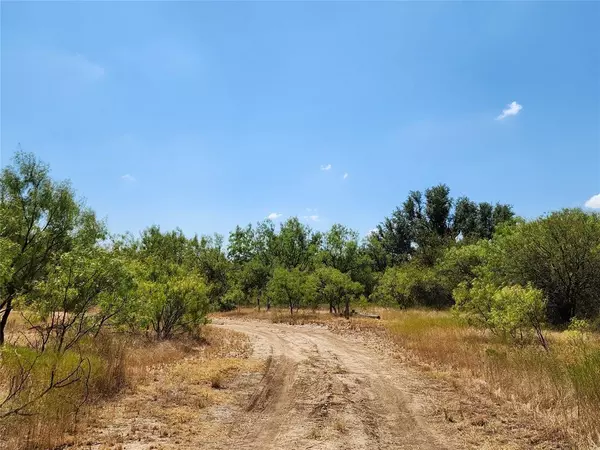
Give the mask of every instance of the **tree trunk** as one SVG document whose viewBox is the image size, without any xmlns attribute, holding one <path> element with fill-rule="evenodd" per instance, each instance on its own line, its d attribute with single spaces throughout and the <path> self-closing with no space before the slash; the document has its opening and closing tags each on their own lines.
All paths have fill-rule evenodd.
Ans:
<svg viewBox="0 0 600 450">
<path fill-rule="evenodd" d="M 344 317 L 347 319 L 349 319 L 350 315 L 350 311 L 349 308 L 350 304 L 349 299 L 346 299 L 345 304 Z"/>
<path fill-rule="evenodd" d="M 5 329 L 8 319 L 9 316 L 12 309 L 12 298 L 9 298 L 6 302 L 4 312 L 3 310 L 2 316 L 0 320 L 0 345 L 3 345 L 5 342 Z"/>
</svg>

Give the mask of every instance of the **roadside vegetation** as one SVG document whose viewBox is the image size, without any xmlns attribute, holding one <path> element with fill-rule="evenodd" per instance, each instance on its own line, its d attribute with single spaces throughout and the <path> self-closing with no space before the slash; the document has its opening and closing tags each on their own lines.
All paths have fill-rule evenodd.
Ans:
<svg viewBox="0 0 600 450">
<path fill-rule="evenodd" d="M 387 336 L 409 352 L 416 361 L 487 382 L 491 393 L 513 399 L 553 418 L 581 444 L 599 441 L 600 427 L 600 215 L 569 208 L 529 221 L 517 217 L 509 205 L 475 202 L 465 197 L 453 199 L 447 186 L 437 185 L 423 192 L 411 191 L 405 201 L 364 238 L 342 224 L 335 224 L 326 232 L 314 231 L 293 216 L 277 227 L 270 220 L 232 230 L 226 244 L 222 235 L 186 237 L 181 230 L 165 231 L 152 225 L 139 235 L 113 236 L 75 194 L 69 183 L 52 180 L 48 167 L 29 154 L 20 152 L 0 176 L 0 432 L 16 448 L 43 448 L 58 444 L 92 405 L 113 396 L 136 379 L 131 374 L 148 366 L 134 358 L 144 352 L 160 355 L 160 349 L 206 347 L 208 313 L 251 308 L 268 313 L 275 321 L 344 323 L 354 312 L 382 307 L 382 323 L 352 319 L 352 325 L 387 329 Z M 217 375 L 210 383 L 217 390 L 223 381 Z"/>
<path fill-rule="evenodd" d="M 385 327 L 391 340 L 408 352 L 413 361 L 434 374 L 441 374 L 449 380 L 463 380 L 464 388 L 478 390 L 477 380 L 484 381 L 483 390 L 495 397 L 534 412 L 540 421 L 544 421 L 553 432 L 582 448 L 593 448 L 598 441 L 600 426 L 599 392 L 600 348 L 600 338 L 581 322 L 574 321 L 567 331 L 544 331 L 549 351 L 538 345 L 508 343 L 500 336 L 482 332 L 481 328 L 470 326 L 454 314 L 442 311 L 409 310 L 405 312 L 389 311 L 383 314 Z"/>
</svg>

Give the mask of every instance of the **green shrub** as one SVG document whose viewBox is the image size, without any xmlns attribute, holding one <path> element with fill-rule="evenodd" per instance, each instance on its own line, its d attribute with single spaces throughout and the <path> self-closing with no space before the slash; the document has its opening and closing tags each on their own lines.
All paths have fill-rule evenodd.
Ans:
<svg viewBox="0 0 600 450">
<path fill-rule="evenodd" d="M 135 313 L 141 327 L 151 327 L 157 339 L 167 339 L 178 333 L 185 332 L 194 334 L 198 331 L 198 327 L 206 322 L 206 315 L 209 309 L 209 302 L 206 285 L 201 277 L 195 274 L 185 274 L 179 267 L 175 272 L 161 274 L 158 278 L 156 274 L 148 279 L 140 282 L 138 292 L 138 304 Z"/>
<path fill-rule="evenodd" d="M 228 290 L 226 294 L 223 296 L 219 302 L 221 311 L 230 311 L 234 309 L 240 305 L 246 302 L 246 296 L 240 288 L 236 286 Z"/>
<path fill-rule="evenodd" d="M 469 283 L 477 276 L 478 268 L 484 264 L 489 250 L 489 245 L 488 241 L 481 241 L 476 244 L 451 246 L 445 250 L 440 260 L 435 268 L 438 275 L 443 278 L 447 289 L 451 291 L 457 287 L 461 282 L 465 282 Z"/>
<path fill-rule="evenodd" d="M 406 265 L 387 269 L 370 298 L 371 301 L 387 306 L 398 306 L 405 308 L 420 306 L 429 307 L 443 307 L 452 305 L 452 299 L 442 280 L 438 277 L 433 269 L 421 267 L 414 264 L 406 264 Z"/>
<path fill-rule="evenodd" d="M 461 283 L 453 292 L 456 303 L 454 308 L 460 314 L 466 317 L 471 324 L 488 329 L 493 333 L 505 339 L 520 343 L 529 342 L 534 332 L 542 345 L 547 349 L 547 344 L 542 330 L 545 314 L 545 300 L 542 292 L 529 285 L 524 287 L 518 285 L 498 287 L 491 283 L 476 278 L 470 287 L 466 282 Z"/>
</svg>

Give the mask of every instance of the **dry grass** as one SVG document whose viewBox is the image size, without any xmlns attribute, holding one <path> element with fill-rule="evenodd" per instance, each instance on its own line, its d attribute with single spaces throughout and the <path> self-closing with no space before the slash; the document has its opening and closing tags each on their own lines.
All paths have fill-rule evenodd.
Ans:
<svg viewBox="0 0 600 450">
<path fill-rule="evenodd" d="M 193 447 L 197 441 L 199 446 L 208 439 L 214 439 L 222 430 L 208 419 L 213 414 L 225 414 L 235 400 L 237 393 L 235 381 L 241 372 L 262 372 L 262 365 L 248 358 L 251 352 L 248 338 L 243 334 L 208 326 L 203 331 L 203 343 L 191 352 L 174 361 L 148 366 L 145 375 L 123 396 L 98 408 L 96 412 L 87 422 L 87 430 L 77 437 L 77 444 L 82 445 L 92 442 L 108 446 L 113 445 L 117 436 L 123 444 L 132 443 L 146 447 L 177 444 L 184 441 Z"/>
<path fill-rule="evenodd" d="M 289 309 L 273 308 L 269 310 L 263 309 L 259 311 L 255 308 L 238 308 L 228 312 L 213 313 L 213 317 L 233 318 L 240 319 L 268 321 L 272 323 L 284 323 L 297 325 L 312 324 L 320 324 L 324 325 L 333 321 L 343 320 L 342 317 L 330 314 L 329 312 L 322 309 L 312 310 L 301 310 L 295 311 L 293 315 L 290 314 Z"/>
<path fill-rule="evenodd" d="M 85 405 L 97 403 L 111 397 L 122 389 L 126 383 L 125 343 L 120 339 L 107 335 L 102 335 L 93 340 L 82 341 L 79 349 L 59 354 L 49 351 L 40 354 L 26 347 L 8 345 L 0 350 L 0 398 L 4 399 L 12 383 L 17 380 L 24 380 L 22 387 L 12 399 L 4 404 L 1 412 L 5 413 L 36 399 L 29 406 L 15 414 L 0 419 L 0 433 L 4 438 L 0 443 L 1 449 L 51 448 L 60 445 L 85 411 Z M 45 393 L 52 380 L 66 380 Z"/>
<path fill-rule="evenodd" d="M 561 425 L 573 438 L 584 446 L 600 438 L 600 340 L 599 336 L 571 333 L 548 332 L 551 351 L 547 352 L 537 345 L 519 347 L 508 345 L 481 331 L 467 326 L 448 312 L 424 311 L 414 310 L 410 311 L 387 311 L 383 313 L 383 324 L 387 329 L 392 340 L 409 352 L 413 360 L 430 370 L 441 370 L 467 378 L 483 380 L 495 396 L 521 403 L 551 422 Z"/>
<path fill-rule="evenodd" d="M 58 373 L 67 373 L 79 363 L 81 354 L 85 359 L 84 370 L 76 381 L 63 388 L 53 390 L 31 405 L 26 415 L 13 415 L 0 420 L 0 449 L 13 450 L 36 448 L 53 448 L 73 441 L 82 423 L 93 421 L 94 410 L 105 404 L 111 405 L 111 398 L 121 391 L 144 391 L 144 386 L 159 378 L 161 373 L 169 373 L 169 378 L 158 384 L 150 395 L 157 404 L 189 406 L 195 408 L 202 408 L 219 401 L 225 394 L 226 385 L 242 366 L 241 361 L 248 356 L 250 349 L 249 343 L 243 335 L 206 327 L 200 340 L 177 340 L 161 342 L 150 342 L 145 339 L 106 332 L 95 339 L 85 340 L 77 351 L 70 351 L 59 357 L 47 351 L 38 359 L 22 393 L 12 403 L 22 403 L 42 392 L 50 378 L 51 368 L 58 357 Z M 19 373 L 19 365 L 36 358 L 36 352 L 22 345 L 10 345 L 3 348 L 0 354 L 0 402 L 8 391 L 11 377 Z M 16 314 L 12 314 L 10 326 L 10 343 L 21 344 L 20 338 L 27 332 L 27 324 Z"/>
</svg>

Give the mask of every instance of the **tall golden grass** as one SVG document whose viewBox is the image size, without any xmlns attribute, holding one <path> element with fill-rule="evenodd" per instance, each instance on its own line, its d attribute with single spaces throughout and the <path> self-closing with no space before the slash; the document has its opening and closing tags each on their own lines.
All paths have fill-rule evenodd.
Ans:
<svg viewBox="0 0 600 450">
<path fill-rule="evenodd" d="M 525 405 L 559 426 L 576 442 L 585 448 L 600 442 L 600 335 L 575 331 L 558 332 L 546 331 L 550 351 L 546 351 L 538 344 L 515 346 L 481 330 L 468 326 L 459 318 L 447 311 L 413 310 L 381 310 L 382 324 L 391 340 L 408 352 L 413 361 L 438 370 L 442 370 L 463 378 L 474 378 L 484 380 L 492 394 Z"/>
</svg>

